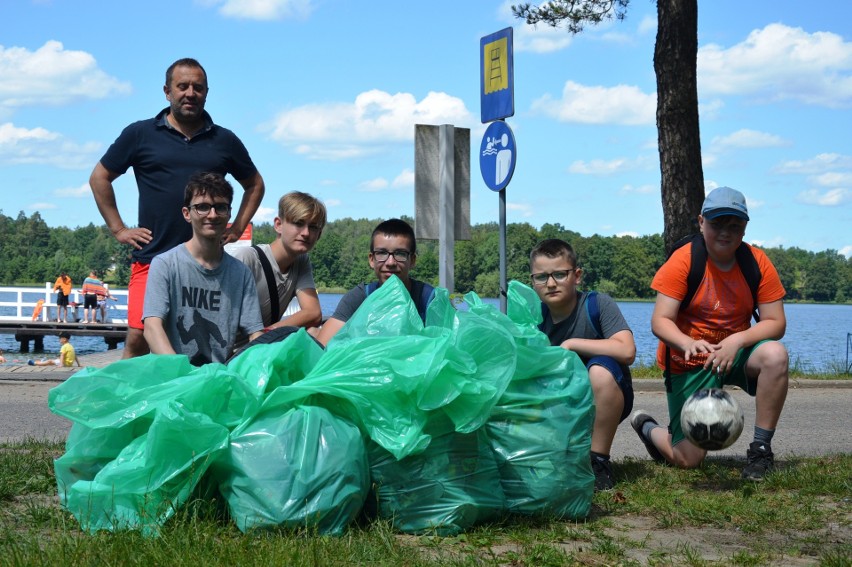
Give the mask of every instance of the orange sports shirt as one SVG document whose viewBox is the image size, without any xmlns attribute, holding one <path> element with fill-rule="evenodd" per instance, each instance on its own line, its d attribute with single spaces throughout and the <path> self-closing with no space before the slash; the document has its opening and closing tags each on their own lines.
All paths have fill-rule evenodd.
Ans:
<svg viewBox="0 0 852 567">
<path fill-rule="evenodd" d="M 722 271 L 708 258 L 704 277 L 698 287 L 690 305 L 678 313 L 676 324 L 682 332 L 697 340 L 705 340 L 715 345 L 731 334 L 745 330 L 750 326 L 752 307 L 751 290 L 737 263 L 729 272 Z M 675 251 L 664 265 L 658 270 L 651 284 L 652 289 L 667 296 L 680 300 L 685 298 L 691 259 L 691 246 L 685 245 Z M 774 266 L 762 250 L 750 247 L 762 275 L 758 291 L 758 303 L 769 303 L 783 299 L 786 293 Z M 684 361 L 683 351 L 671 348 L 671 373 L 678 374 L 699 367 L 706 361 L 706 355 L 691 358 L 689 362 Z M 662 369 L 666 368 L 665 344 L 660 340 L 657 351 L 657 364 Z"/>
</svg>

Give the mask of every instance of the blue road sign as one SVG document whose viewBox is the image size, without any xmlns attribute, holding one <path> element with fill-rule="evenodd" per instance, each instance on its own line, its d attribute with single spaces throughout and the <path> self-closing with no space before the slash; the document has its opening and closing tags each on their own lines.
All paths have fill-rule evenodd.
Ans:
<svg viewBox="0 0 852 567">
<path fill-rule="evenodd" d="M 514 87 L 513 68 L 513 28 L 509 27 L 481 38 L 480 47 L 481 123 L 485 123 L 506 118 L 514 115 L 514 104 L 513 91 Z"/>
<path fill-rule="evenodd" d="M 513 133 L 508 124 L 502 121 L 495 121 L 490 124 L 484 134 L 480 149 L 480 168 L 485 184 L 493 191 L 500 191 L 507 186 L 513 174 L 517 157 L 516 145 Z"/>
</svg>

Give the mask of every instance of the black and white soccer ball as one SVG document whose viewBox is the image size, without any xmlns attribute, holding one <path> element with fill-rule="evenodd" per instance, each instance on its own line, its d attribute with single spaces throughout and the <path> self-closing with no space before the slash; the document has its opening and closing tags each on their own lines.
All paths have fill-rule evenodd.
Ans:
<svg viewBox="0 0 852 567">
<path fill-rule="evenodd" d="M 734 398 L 726 391 L 722 389 L 711 388 L 697 391 L 685 402 L 681 412 L 681 427 L 686 438 L 696 446 L 709 451 L 719 450 L 729 447 L 739 438 L 744 426 L 744 416 L 741 408 Z"/>
</svg>

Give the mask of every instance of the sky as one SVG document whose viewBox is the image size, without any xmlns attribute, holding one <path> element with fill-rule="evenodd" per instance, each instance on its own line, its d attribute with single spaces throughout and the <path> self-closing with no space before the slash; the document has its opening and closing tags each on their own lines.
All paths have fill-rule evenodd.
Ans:
<svg viewBox="0 0 852 567">
<path fill-rule="evenodd" d="M 585 236 L 661 234 L 663 227 L 655 115 L 656 91 L 653 58 L 656 29 L 656 2 L 632 0 L 625 21 L 611 21 L 573 36 L 563 29 L 528 25 L 512 17 L 509 2 L 479 0 L 410 2 L 331 0 L 151 0 L 140 2 L 47 0 L 4 0 L 0 12 L 0 212 L 8 216 L 38 212 L 50 227 L 103 224 L 87 183 L 93 167 L 126 125 L 153 116 L 168 105 L 163 90 L 165 68 L 180 57 L 196 57 L 207 70 L 210 89 L 206 108 L 215 121 L 241 137 L 266 182 L 266 194 L 254 221 L 272 222 L 280 195 L 293 190 L 307 191 L 326 202 L 330 219 L 414 216 L 414 124 L 447 125 L 471 129 L 471 223 L 498 222 L 499 196 L 485 185 L 479 169 L 479 151 L 486 125 L 480 123 L 480 38 L 513 26 L 515 115 L 506 119 L 515 136 L 517 155 L 514 174 L 506 190 L 507 222 L 558 223 Z M 758 245 L 852 252 L 852 3 L 829 0 L 700 0 L 698 80 L 702 154 L 706 190 L 726 184 L 745 193 L 751 217 L 745 240 Z M 128 225 L 136 222 L 137 191 L 131 171 L 115 182 L 119 210 Z"/>
</svg>

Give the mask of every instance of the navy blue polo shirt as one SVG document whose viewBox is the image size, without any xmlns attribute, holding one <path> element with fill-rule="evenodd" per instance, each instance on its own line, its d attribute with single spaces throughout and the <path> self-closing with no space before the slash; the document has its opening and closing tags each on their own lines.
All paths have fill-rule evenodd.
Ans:
<svg viewBox="0 0 852 567">
<path fill-rule="evenodd" d="M 204 111 L 205 127 L 189 140 L 167 122 L 168 107 L 152 118 L 136 122 L 126 127 L 100 160 L 104 168 L 113 173 L 123 174 L 132 166 L 139 191 L 138 211 L 138 226 L 150 229 L 153 236 L 149 244 L 133 252 L 133 261 L 147 264 L 157 255 L 190 239 L 192 235 L 191 225 L 182 217 L 185 185 L 193 173 L 214 172 L 222 175 L 231 174 L 236 180 L 246 180 L 258 172 L 246 148 L 236 135 L 228 129 L 215 125 L 208 113 Z"/>
</svg>

